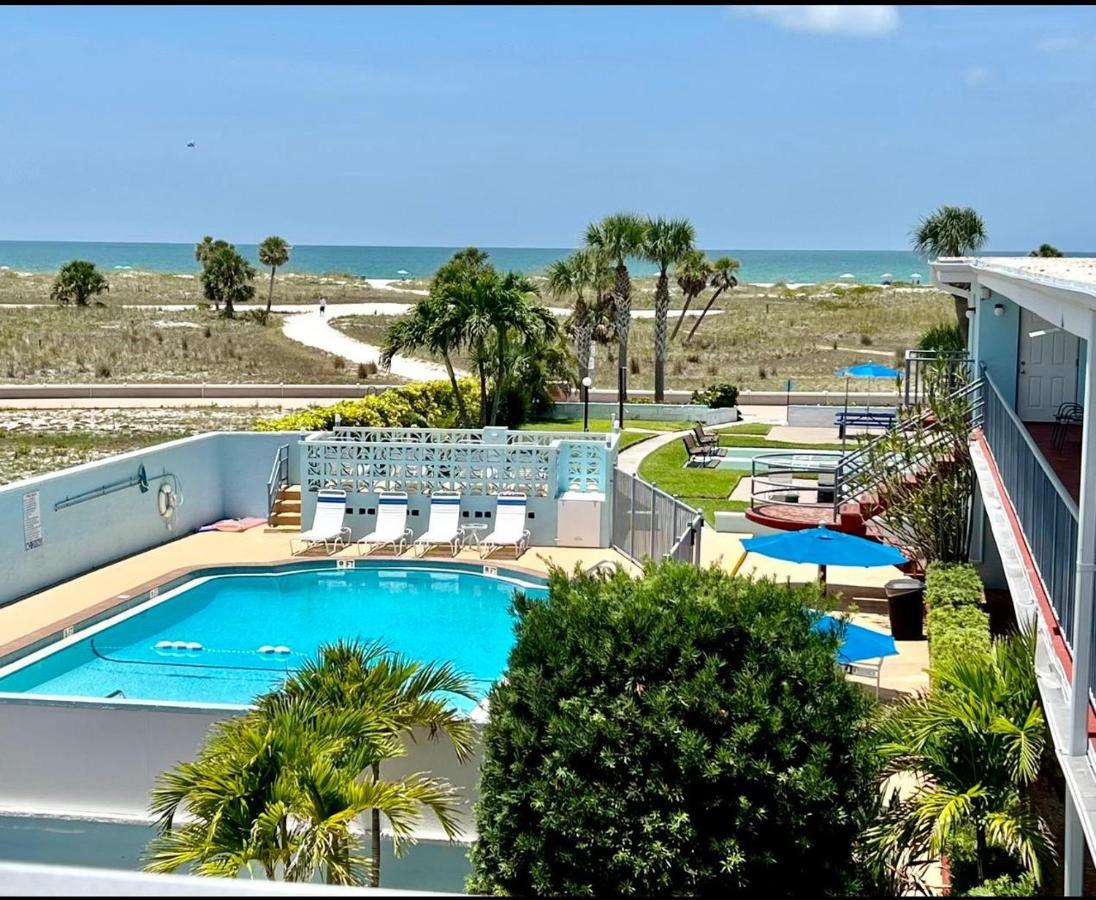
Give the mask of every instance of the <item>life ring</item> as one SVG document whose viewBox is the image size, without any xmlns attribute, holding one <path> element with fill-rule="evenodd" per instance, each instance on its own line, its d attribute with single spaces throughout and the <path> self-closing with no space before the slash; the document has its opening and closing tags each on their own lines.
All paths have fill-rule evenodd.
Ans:
<svg viewBox="0 0 1096 900">
<path fill-rule="evenodd" d="M 178 498 L 173 487 L 170 483 L 162 483 L 158 489 L 157 498 L 158 509 L 160 516 L 166 520 L 170 520 L 173 516 L 178 503 Z"/>
</svg>

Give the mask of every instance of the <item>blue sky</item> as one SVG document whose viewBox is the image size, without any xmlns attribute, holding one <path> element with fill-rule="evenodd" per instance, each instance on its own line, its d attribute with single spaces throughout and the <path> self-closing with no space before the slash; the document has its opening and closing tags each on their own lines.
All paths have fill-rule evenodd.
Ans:
<svg viewBox="0 0 1096 900">
<path fill-rule="evenodd" d="M 295 243 L 523 246 L 572 246 L 588 221 L 619 208 L 692 218 L 704 246 L 728 248 L 902 249 L 917 218 L 940 203 L 973 204 L 986 219 L 993 249 L 1023 249 L 1047 240 L 1067 250 L 1096 250 L 1096 164 L 1096 8 L 730 7 L 687 8 L 64 8 L 0 9 L 0 239 L 192 241 L 208 231 L 245 243 L 277 231 Z"/>
</svg>

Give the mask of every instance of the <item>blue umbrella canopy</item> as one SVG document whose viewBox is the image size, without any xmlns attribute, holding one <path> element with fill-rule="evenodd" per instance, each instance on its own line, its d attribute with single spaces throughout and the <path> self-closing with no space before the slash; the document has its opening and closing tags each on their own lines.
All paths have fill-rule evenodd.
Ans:
<svg viewBox="0 0 1096 900">
<path fill-rule="evenodd" d="M 848 622 L 844 622 L 830 614 L 822 617 L 814 627 L 817 632 L 828 633 L 836 631 L 843 632 L 841 644 L 838 649 L 837 658 L 841 664 L 850 664 L 858 661 L 896 655 L 898 651 L 893 638 L 889 635 Z"/>
<path fill-rule="evenodd" d="M 909 560 L 894 547 L 823 527 L 817 527 L 812 529 L 782 532 L 774 535 L 750 538 L 742 541 L 742 547 L 747 552 L 753 552 L 776 559 L 797 563 L 862 567 L 869 567 L 904 564 Z"/>
<path fill-rule="evenodd" d="M 900 371 L 875 363 L 863 363 L 857 365 L 837 370 L 835 374 L 840 377 L 867 378 L 894 378 L 900 375 Z"/>
</svg>

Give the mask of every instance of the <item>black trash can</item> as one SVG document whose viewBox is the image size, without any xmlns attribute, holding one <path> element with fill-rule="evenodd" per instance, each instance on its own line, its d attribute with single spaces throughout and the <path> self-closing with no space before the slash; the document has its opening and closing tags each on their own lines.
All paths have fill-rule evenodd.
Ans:
<svg viewBox="0 0 1096 900">
<path fill-rule="evenodd" d="M 888 581 L 884 588 L 888 602 L 888 610 L 891 630 L 893 638 L 898 641 L 923 640 L 923 610 L 924 583 L 914 578 L 904 577 Z"/>
</svg>

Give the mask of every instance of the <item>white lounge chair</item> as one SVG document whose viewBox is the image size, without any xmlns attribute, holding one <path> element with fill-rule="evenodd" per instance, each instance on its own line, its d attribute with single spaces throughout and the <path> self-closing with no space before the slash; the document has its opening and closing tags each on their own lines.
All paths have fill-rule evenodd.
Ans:
<svg viewBox="0 0 1096 900">
<path fill-rule="evenodd" d="M 404 552 L 412 533 L 406 524 L 408 509 L 408 495 L 403 492 L 384 492 L 379 495 L 376 527 L 374 531 L 356 541 L 360 555 L 364 547 L 368 553 L 390 545 L 397 554 Z"/>
<path fill-rule="evenodd" d="M 497 547 L 514 547 L 515 559 L 527 548 L 531 533 L 525 526 L 527 507 L 527 496 L 521 493 L 499 493 L 497 500 L 494 530 L 480 541 L 480 557 L 485 557 Z"/>
<path fill-rule="evenodd" d="M 317 503 L 311 528 L 290 539 L 290 548 L 292 554 L 294 541 L 303 544 L 301 550 L 322 544 L 329 553 L 341 546 L 345 546 L 350 536 L 350 528 L 343 524 L 346 510 L 346 491 L 331 489 L 321 489 L 317 496 Z"/>
<path fill-rule="evenodd" d="M 420 555 L 425 555 L 430 549 L 441 546 L 448 546 L 455 557 L 461 545 L 460 511 L 461 497 L 459 493 L 451 492 L 438 492 L 431 496 L 430 516 L 427 530 L 413 541 L 412 548 L 421 548 Z"/>
</svg>

